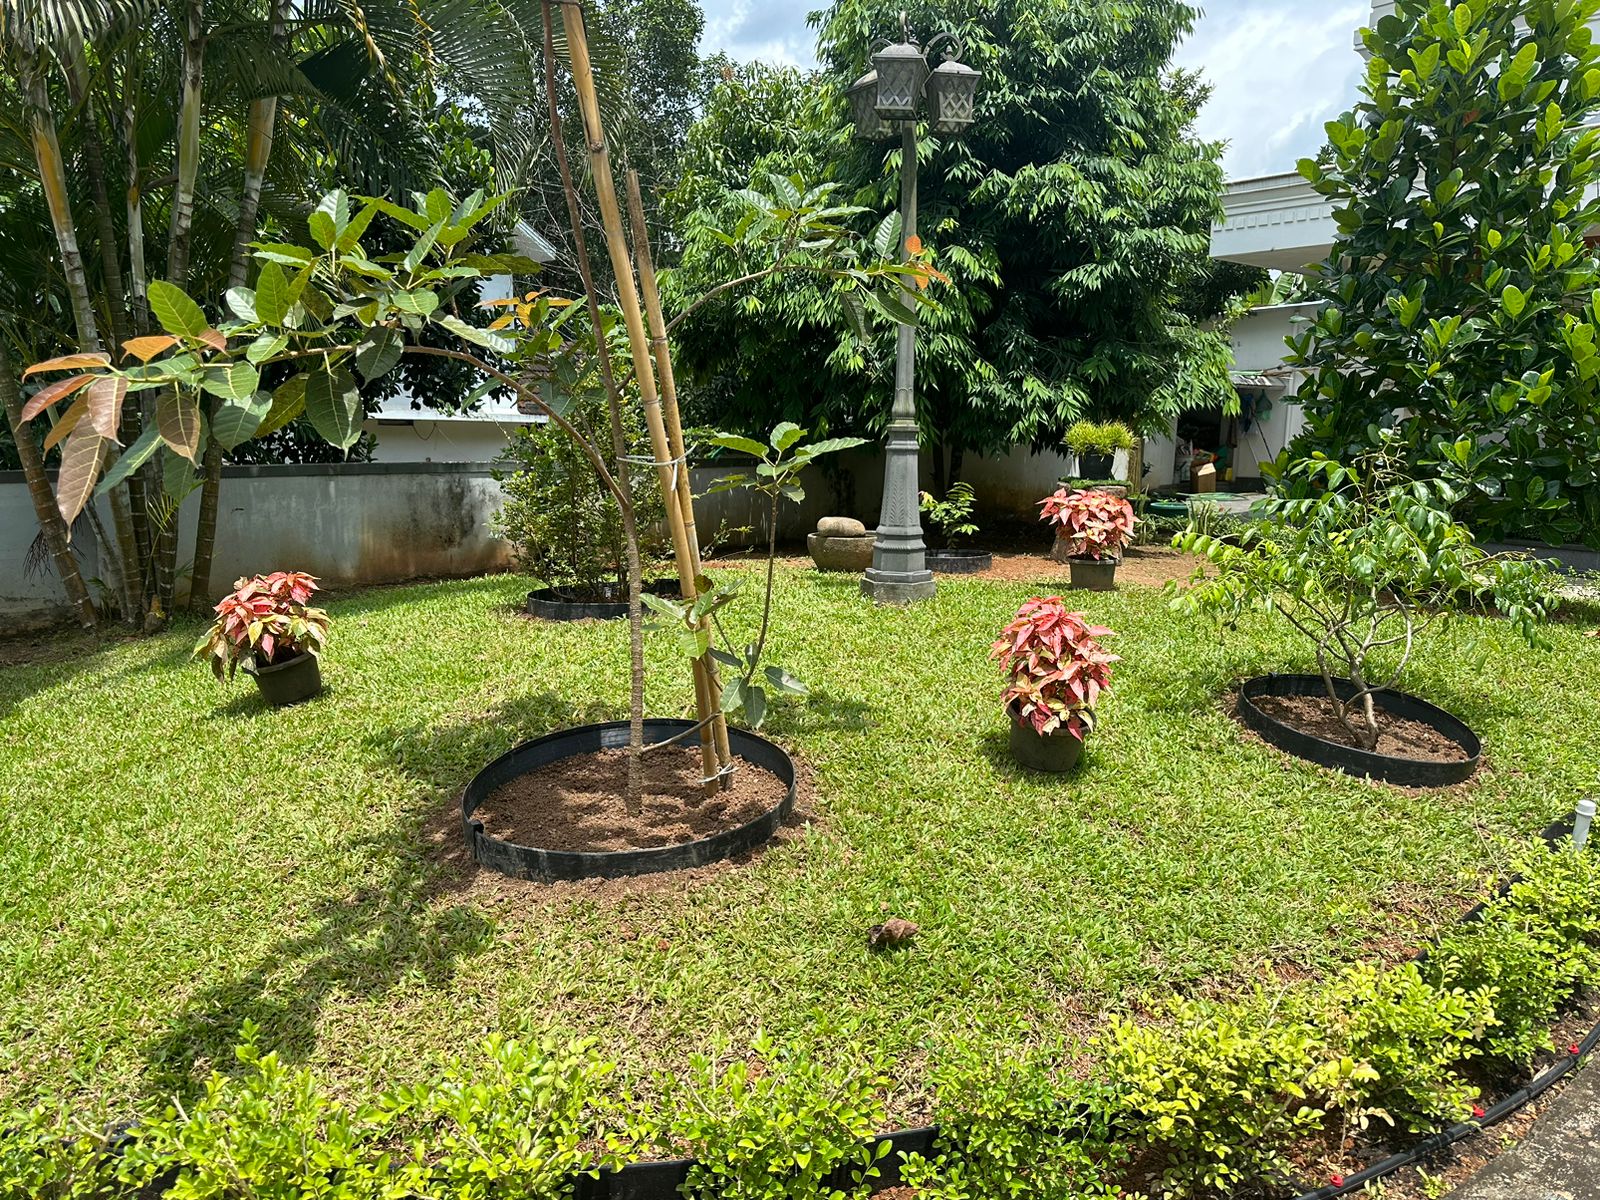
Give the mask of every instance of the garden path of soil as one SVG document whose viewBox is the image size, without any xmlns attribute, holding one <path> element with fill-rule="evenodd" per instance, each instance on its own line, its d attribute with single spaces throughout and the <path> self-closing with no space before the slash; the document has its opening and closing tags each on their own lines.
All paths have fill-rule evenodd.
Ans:
<svg viewBox="0 0 1600 1200">
<path fill-rule="evenodd" d="M 1399 717 L 1383 712 L 1380 706 L 1378 753 L 1391 757 L 1428 762 L 1462 762 L 1469 757 L 1460 745 L 1441 732 L 1422 722 Z M 1329 700 L 1316 696 L 1266 697 L 1256 698 L 1255 705 L 1264 713 L 1296 730 L 1337 744 L 1359 748 L 1359 743 L 1332 713 Z"/>
<path fill-rule="evenodd" d="M 600 852 L 667 847 L 695 841 L 748 823 L 773 810 L 783 801 L 787 788 L 776 775 L 740 759 L 729 789 L 708 800 L 701 785 L 703 774 L 699 748 L 676 746 L 644 754 L 644 800 L 639 814 L 629 813 L 626 806 L 628 752 L 622 748 L 566 758 L 504 784 L 475 813 L 490 837 L 547 850 Z"/>
<path fill-rule="evenodd" d="M 1165 546 L 1130 547 L 1117 573 L 1118 587 L 1137 586 L 1159 588 L 1169 582 L 1188 583 L 1206 560 Z M 994 551 L 992 568 L 984 572 L 958 576 L 941 575 L 937 578 L 944 582 L 971 580 L 990 582 L 1036 582 L 1049 585 L 1057 592 L 1070 588 L 1070 567 L 1055 561 L 1042 549 L 1033 553 Z M 781 560 L 797 569 L 815 569 L 809 557 L 792 556 Z M 740 555 L 730 555 L 708 566 L 730 565 L 749 560 Z"/>
</svg>

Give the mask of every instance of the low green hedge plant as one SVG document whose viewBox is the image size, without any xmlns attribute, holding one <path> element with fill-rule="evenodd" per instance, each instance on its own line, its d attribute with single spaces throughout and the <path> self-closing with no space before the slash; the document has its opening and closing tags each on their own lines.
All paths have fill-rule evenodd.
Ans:
<svg viewBox="0 0 1600 1200">
<path fill-rule="evenodd" d="M 965 1044 L 948 1050 L 929 1073 L 936 1100 L 935 1119 L 941 1133 L 931 1156 L 907 1155 L 901 1178 L 924 1200 L 1085 1200 L 1101 1197 L 1130 1197 L 1115 1184 L 1130 1160 L 1129 1148 L 1110 1131 L 1105 1091 L 1074 1083 L 1063 1087 L 1062 1074 L 1052 1056 L 1038 1051 L 1027 1057 L 996 1058 Z"/>
<path fill-rule="evenodd" d="M 1261 990 L 1244 1000 L 1224 1003 L 1179 998 L 1171 1002 L 1162 1022 L 1144 1023 L 1117 1016 L 1099 1040 L 1113 1107 L 1139 1141 L 1165 1158 L 1161 1195 L 1172 1200 L 1213 1193 L 1225 1194 L 1250 1182 L 1281 1179 L 1287 1169 L 1285 1153 L 1295 1138 L 1317 1127 L 1325 1113 L 1311 1101 L 1306 1078 L 1325 1050 L 1319 1032 L 1302 1011 Z"/>
</svg>

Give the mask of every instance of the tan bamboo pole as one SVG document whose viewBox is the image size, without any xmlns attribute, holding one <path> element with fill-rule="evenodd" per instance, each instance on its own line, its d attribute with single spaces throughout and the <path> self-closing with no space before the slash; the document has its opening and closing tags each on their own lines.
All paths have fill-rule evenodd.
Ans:
<svg viewBox="0 0 1600 1200">
<path fill-rule="evenodd" d="M 626 174 L 634 250 L 638 265 L 638 275 L 654 356 L 670 452 L 679 473 L 678 494 L 683 513 L 685 534 L 697 578 L 704 574 L 701 553 L 673 366 L 637 170 L 630 169 Z M 725 768 L 731 760 L 726 717 L 721 708 L 721 687 L 715 661 L 708 655 L 701 659 L 710 707 L 714 713 L 712 730 L 719 764 Z"/>
<path fill-rule="evenodd" d="M 620 307 L 626 327 L 660 483 L 683 597 L 691 603 L 697 595 L 695 563 L 685 534 L 682 505 L 677 497 L 679 477 L 667 434 L 654 367 L 604 133 L 587 42 L 581 0 L 555 0 L 560 3 L 570 59 L 592 167 L 592 172 Z M 714 795 L 721 787 L 721 768 L 711 739 L 702 743 L 706 795 Z M 709 709 L 709 689 L 697 683 L 697 720 L 704 726 L 714 722 L 716 712 Z M 702 668 L 693 667 L 698 680 Z"/>
</svg>

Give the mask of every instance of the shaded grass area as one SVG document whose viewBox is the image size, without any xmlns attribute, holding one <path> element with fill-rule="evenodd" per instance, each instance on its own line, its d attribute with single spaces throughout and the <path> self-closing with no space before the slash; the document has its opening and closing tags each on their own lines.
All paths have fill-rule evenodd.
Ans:
<svg viewBox="0 0 1600 1200">
<path fill-rule="evenodd" d="M 325 698 L 294 710 L 267 711 L 245 679 L 223 689 L 187 657 L 197 625 L 148 641 L 65 649 L 0 673 L 0 1100 L 67 1094 L 90 1113 L 116 1115 L 140 1095 L 189 1090 L 212 1064 L 226 1067 L 243 1021 L 262 1026 L 262 1041 L 352 1087 L 399 1080 L 494 1029 L 565 1029 L 593 1035 L 633 1073 L 672 1067 L 693 1051 L 764 1028 L 784 1036 L 829 1038 L 848 1025 L 902 1061 L 902 1104 L 914 1108 L 922 1048 L 958 1035 L 1003 1043 L 1091 1033 L 1103 1011 L 1137 1006 L 1146 991 L 1216 987 L 1255 977 L 1264 961 L 1312 972 L 1362 953 L 1408 946 L 1451 915 L 1504 853 L 1500 838 L 1536 829 L 1569 808 L 1594 777 L 1589 735 L 1600 694 L 1600 644 L 1577 627 L 1554 628 L 1555 650 L 1532 653 L 1497 623 L 1464 619 L 1427 638 L 1407 685 L 1458 713 L 1485 736 L 1490 766 L 1471 787 L 1429 794 L 1375 787 L 1294 762 L 1249 739 L 1224 712 L 1224 692 L 1240 676 L 1307 665 L 1296 643 L 1271 621 L 1228 636 L 1173 616 L 1153 589 L 1081 597 L 1126 658 L 1080 773 L 1063 781 L 1023 774 L 1009 763 L 988 643 L 1022 600 L 1048 586 L 943 580 L 937 600 L 906 612 L 872 608 L 852 580 L 786 570 L 781 580 L 774 655 L 815 689 L 811 699 L 775 709 L 766 732 L 794 748 L 816 775 L 812 822 L 747 865 L 644 885 L 551 887 L 484 881 L 457 862 L 459 789 L 482 764 L 519 741 L 567 724 L 622 716 L 626 686 L 625 625 L 538 625 L 513 615 L 528 581 L 507 577 L 374 591 L 336 601 Z M 665 634 L 651 637 L 651 713 L 676 716 L 688 701 L 687 676 Z M 924 932 L 905 953 L 869 954 L 864 932 L 888 912 L 918 922 Z"/>
</svg>

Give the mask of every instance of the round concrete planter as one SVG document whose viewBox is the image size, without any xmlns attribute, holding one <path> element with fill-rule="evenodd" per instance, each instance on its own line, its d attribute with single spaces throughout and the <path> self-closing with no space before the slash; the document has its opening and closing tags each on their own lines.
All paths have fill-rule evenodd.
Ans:
<svg viewBox="0 0 1600 1200">
<path fill-rule="evenodd" d="M 807 539 L 808 552 L 819 570 L 826 572 L 862 573 L 872 566 L 876 534 L 869 533 L 863 536 L 844 536 L 813 533 Z"/>
</svg>

